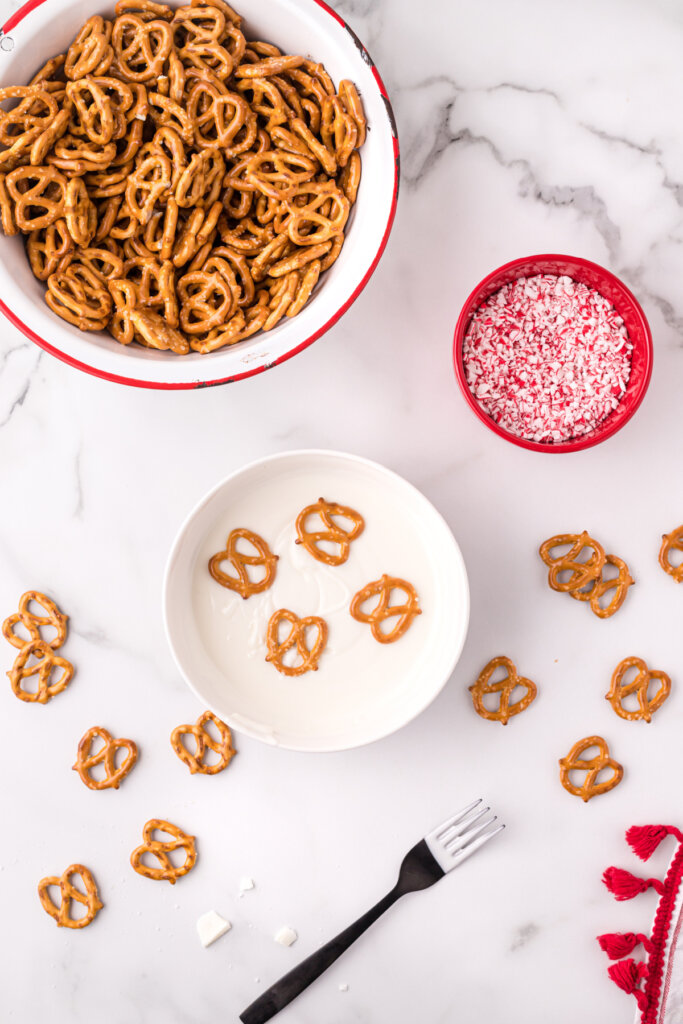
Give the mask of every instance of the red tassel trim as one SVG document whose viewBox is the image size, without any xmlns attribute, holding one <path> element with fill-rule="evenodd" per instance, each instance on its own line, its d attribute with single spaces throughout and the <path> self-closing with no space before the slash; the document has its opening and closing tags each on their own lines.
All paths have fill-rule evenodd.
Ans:
<svg viewBox="0 0 683 1024">
<path fill-rule="evenodd" d="M 635 996 L 639 1007 L 643 1012 L 648 1006 L 648 999 L 643 990 L 638 988 L 641 981 L 648 976 L 647 966 L 643 963 L 637 963 L 630 958 L 611 965 L 608 969 L 608 975 L 620 989 L 627 993 Z"/>
<path fill-rule="evenodd" d="M 608 956 L 611 960 L 618 960 L 629 955 L 641 943 L 648 953 L 652 951 L 653 947 L 650 940 L 647 936 L 640 933 L 608 933 L 597 937 L 597 940 L 601 948 Z"/>
<path fill-rule="evenodd" d="M 610 867 L 603 873 L 603 882 L 617 900 L 629 900 L 642 893 L 651 887 L 661 895 L 664 890 L 663 883 L 657 878 L 643 879 L 633 875 L 629 872 L 615 867 Z"/>
<path fill-rule="evenodd" d="M 637 963 L 631 958 L 612 964 L 608 969 L 608 974 L 617 986 L 628 994 L 634 994 L 641 980 L 647 976 L 647 969 L 645 964 L 641 963 Z"/>
<path fill-rule="evenodd" d="M 676 828 L 660 825 L 646 825 L 644 826 L 633 826 L 626 831 L 626 839 L 636 855 L 644 861 L 648 860 L 667 836 L 671 834 L 675 835 L 679 841 L 683 840 L 683 834 Z"/>
</svg>

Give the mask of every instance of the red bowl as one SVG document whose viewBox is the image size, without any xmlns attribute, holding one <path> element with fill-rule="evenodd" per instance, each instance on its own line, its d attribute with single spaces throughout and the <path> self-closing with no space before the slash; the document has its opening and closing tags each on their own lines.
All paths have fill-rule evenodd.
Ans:
<svg viewBox="0 0 683 1024">
<path fill-rule="evenodd" d="M 641 403 L 648 387 L 652 371 L 653 351 L 651 331 L 643 310 L 630 290 L 614 275 L 604 268 L 583 258 L 556 254 L 545 254 L 516 259 L 498 268 L 482 280 L 468 297 L 461 311 L 455 330 L 453 356 L 456 376 L 466 401 L 477 417 L 497 435 L 525 449 L 549 453 L 575 452 L 594 446 L 615 434 L 634 414 Z M 591 432 L 571 440 L 555 443 L 536 442 L 515 435 L 499 426 L 481 407 L 472 393 L 466 379 L 463 358 L 463 343 L 471 318 L 478 307 L 503 286 L 519 278 L 538 274 L 565 275 L 596 290 L 611 303 L 623 320 L 633 346 L 631 375 L 625 392 L 616 409 Z"/>
</svg>

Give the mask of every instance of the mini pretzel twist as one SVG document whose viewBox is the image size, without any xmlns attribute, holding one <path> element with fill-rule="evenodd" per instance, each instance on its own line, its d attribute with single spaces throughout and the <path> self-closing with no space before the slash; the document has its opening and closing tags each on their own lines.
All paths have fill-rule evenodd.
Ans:
<svg viewBox="0 0 683 1024">
<path fill-rule="evenodd" d="M 8 112 L 0 108 L 0 143 L 8 147 L 17 146 L 16 152 L 24 152 L 35 144 L 35 140 L 51 125 L 58 113 L 58 105 L 53 96 L 38 85 L 22 87 L 10 87 L 0 88 L 0 103 L 6 100 L 18 100 L 17 104 Z"/>
<path fill-rule="evenodd" d="M 88 77 L 66 84 L 66 95 L 74 105 L 71 123 L 72 131 L 78 135 L 84 135 L 96 145 L 103 146 L 110 142 L 114 134 L 116 123 L 112 105 L 105 92 L 96 79 Z"/>
<path fill-rule="evenodd" d="M 539 549 L 540 557 L 549 568 L 548 581 L 552 589 L 561 592 L 569 592 L 579 590 L 599 577 L 606 560 L 604 549 L 585 531 L 580 534 L 568 534 L 554 536 L 544 542 Z M 551 553 L 555 547 L 566 547 L 570 548 L 563 554 L 555 556 Z M 591 555 L 585 560 L 580 562 L 579 557 L 584 550 L 589 550 Z M 568 578 L 562 580 L 560 575 L 569 573 Z"/>
<path fill-rule="evenodd" d="M 288 198 L 282 204 L 285 214 L 281 222 L 292 243 L 299 246 L 314 245 L 327 241 L 342 232 L 347 221 L 350 207 L 349 201 L 334 183 L 308 183 L 295 187 Z"/>
<path fill-rule="evenodd" d="M 248 105 L 241 95 L 228 91 L 200 78 L 192 87 L 188 97 L 187 110 L 194 127 L 194 141 L 199 148 L 218 147 L 225 150 L 230 150 L 238 133 L 249 122 L 249 129 L 244 141 L 243 150 L 249 149 L 256 134 L 256 120 Z M 229 155 L 236 155 L 235 150 Z"/>
<path fill-rule="evenodd" d="M 358 149 L 364 144 L 366 136 L 367 124 L 360 96 L 356 87 L 352 81 L 344 79 L 340 81 L 338 91 L 339 98 L 342 103 L 345 110 L 353 119 L 357 129 L 357 138 L 356 145 Z"/>
<path fill-rule="evenodd" d="M 45 877 L 38 883 L 38 895 L 43 908 L 56 922 L 58 927 L 65 927 L 73 929 L 80 929 L 89 925 L 103 906 L 98 894 L 96 883 L 90 870 L 82 864 L 71 864 L 60 877 L 54 876 Z M 85 915 L 77 920 L 71 917 L 71 902 L 79 903 L 87 908 Z M 58 887 L 60 891 L 60 904 L 56 905 L 51 899 L 49 891 L 50 886 Z M 85 892 L 83 892 L 72 883 L 73 876 L 80 876 Z"/>
<path fill-rule="evenodd" d="M 671 680 L 667 674 L 661 671 L 650 670 L 643 659 L 632 656 L 622 660 L 614 671 L 606 698 L 618 716 L 628 721 L 643 720 L 649 723 L 654 712 L 658 710 L 670 694 Z M 629 710 L 623 706 L 624 699 L 634 694 L 637 696 L 638 710 Z M 659 687 L 652 698 L 647 697 L 652 680 L 659 680 Z M 624 678 L 634 668 L 638 670 L 630 682 L 625 683 Z"/>
<path fill-rule="evenodd" d="M 134 173 L 129 177 L 125 192 L 127 204 L 133 216 L 143 225 L 149 221 L 159 199 L 166 193 L 170 186 L 172 169 L 170 159 L 161 152 L 157 152 L 145 158 L 137 167 Z"/>
<path fill-rule="evenodd" d="M 66 221 L 62 218 L 46 228 L 32 231 L 28 237 L 26 245 L 28 258 L 34 275 L 41 281 L 46 281 L 51 274 L 66 267 L 70 261 L 75 249 L 75 245 L 66 225 Z"/>
<path fill-rule="evenodd" d="M 673 578 L 676 583 L 683 582 L 683 560 L 677 565 L 672 564 L 670 555 L 674 552 L 683 552 L 683 526 L 679 526 L 669 533 L 663 535 L 659 556 L 659 563 L 663 570 Z"/>
<path fill-rule="evenodd" d="M 192 335 L 203 333 L 226 322 L 234 308 L 235 302 L 229 281 L 223 273 L 217 268 L 186 273 L 178 282 L 178 293 L 180 300 L 180 323 L 184 333 Z"/>
<path fill-rule="evenodd" d="M 183 763 L 187 765 L 192 775 L 198 773 L 208 775 L 218 774 L 226 768 L 236 753 L 232 745 L 232 736 L 229 727 L 209 710 L 199 717 L 194 725 L 180 725 L 173 730 L 170 741 L 174 751 Z M 205 761 L 205 756 L 208 749 L 218 755 L 219 759 L 216 763 L 210 764 Z M 185 736 L 192 736 L 195 744 L 194 754 L 189 751 L 184 742 Z M 212 723 L 220 736 L 217 742 L 206 727 L 208 723 Z"/>
<path fill-rule="evenodd" d="M 163 819 L 150 819 L 143 827 L 143 843 L 132 852 L 130 861 L 134 870 L 145 877 L 155 880 L 166 880 L 173 886 L 177 879 L 187 874 L 195 865 L 197 856 L 195 837 L 186 833 L 177 826 Z M 177 850 L 184 851 L 185 859 L 182 865 L 176 867 L 168 854 Z M 143 861 L 144 855 L 150 855 L 156 858 L 160 867 L 152 867 Z M 154 839 L 155 832 L 163 833 L 173 838 L 167 840 Z"/>
<path fill-rule="evenodd" d="M 297 186 L 311 180 L 316 172 L 316 161 L 307 155 L 267 149 L 250 157 L 246 162 L 245 183 L 254 185 L 260 193 L 278 201 L 288 198 Z"/>
<path fill-rule="evenodd" d="M 72 263 L 64 269 L 51 274 L 47 281 L 48 289 L 46 300 L 51 309 L 61 317 L 83 330 L 102 329 L 107 323 L 111 312 L 112 304 L 110 293 L 100 277 L 85 265 Z"/>
<path fill-rule="evenodd" d="M 569 596 L 576 600 L 588 601 L 592 612 L 598 617 L 603 619 L 610 617 L 615 614 L 625 601 L 629 589 L 634 581 L 624 560 L 607 553 L 601 575 L 584 589 L 576 589 L 569 592 Z M 602 574 L 608 565 L 614 566 L 618 571 L 616 577 L 605 579 Z M 601 604 L 602 599 L 611 589 L 615 592 L 606 606 Z"/>
<path fill-rule="evenodd" d="M 370 624 L 373 637 L 377 642 L 386 644 L 395 642 L 407 631 L 415 617 L 421 614 L 417 592 L 411 583 L 402 579 L 384 574 L 379 580 L 370 582 L 353 597 L 350 607 L 350 615 L 359 622 Z M 406 597 L 402 604 L 390 604 L 393 590 L 401 591 Z M 382 622 L 396 617 L 396 624 L 388 631 L 382 630 Z M 363 604 L 376 598 L 379 598 L 370 612 L 363 611 Z"/>
<path fill-rule="evenodd" d="M 64 217 L 68 232 L 76 245 L 80 247 L 87 247 L 92 239 L 96 229 L 97 223 L 96 211 L 88 196 L 86 187 L 81 178 L 75 178 L 70 180 L 67 186 L 65 196 Z"/>
<path fill-rule="evenodd" d="M 170 53 L 173 43 L 171 29 L 166 21 L 160 20 L 144 21 L 134 14 L 124 13 L 116 19 L 112 34 L 112 43 L 119 71 L 124 80 L 136 83 L 152 81 L 161 75 L 164 64 Z"/>
<path fill-rule="evenodd" d="M 586 802 L 596 795 L 607 792 L 615 787 L 623 777 L 623 766 L 611 757 L 606 741 L 601 736 L 590 736 L 576 742 L 568 755 L 560 760 L 560 777 L 563 787 L 573 795 L 579 796 Z M 578 787 L 571 782 L 570 775 L 573 771 L 586 772 L 583 783 Z M 606 768 L 611 769 L 612 775 L 601 782 L 597 780 L 601 772 Z M 590 758 L 582 757 L 584 753 L 592 747 L 598 747 L 598 754 Z"/>
<path fill-rule="evenodd" d="M 489 661 L 480 674 L 475 684 L 469 687 L 475 711 L 483 718 L 506 725 L 510 718 L 522 712 L 530 705 L 537 695 L 537 686 L 530 680 L 518 675 L 516 667 L 512 661 L 505 656 L 497 656 Z M 484 704 L 484 697 L 493 693 L 499 697 L 499 707 L 490 711 Z M 492 684 L 491 678 L 501 666 L 506 670 L 505 676 Z M 517 687 L 521 687 L 527 692 L 515 702 L 510 701 Z"/>
<path fill-rule="evenodd" d="M 259 535 L 245 528 L 233 529 L 228 536 L 225 549 L 213 555 L 209 561 L 209 572 L 215 580 L 223 586 L 238 593 L 245 600 L 257 593 L 262 593 L 270 587 L 275 579 L 278 556 L 272 553 L 266 541 Z M 263 567 L 264 573 L 260 580 L 255 580 L 250 577 L 247 567 Z M 251 554 L 238 550 L 238 544 L 240 540 L 244 541 L 255 550 L 257 554 Z M 234 574 L 227 573 L 220 567 L 226 561 L 234 570 Z"/>
<path fill-rule="evenodd" d="M 265 659 L 281 673 L 288 676 L 298 676 L 310 671 L 318 671 L 318 662 L 327 642 L 328 630 L 327 623 L 319 616 L 309 616 L 301 619 L 289 609 L 279 609 L 270 618 L 267 629 L 266 642 L 268 653 Z M 294 649 L 299 660 L 296 664 L 285 664 L 283 660 L 286 654 Z M 289 630 L 284 638 L 280 640 L 280 627 L 283 622 L 289 625 Z M 308 643 L 307 632 L 310 628 L 315 630 L 315 639 L 311 647 Z"/>
<path fill-rule="evenodd" d="M 7 236 L 13 236 L 17 234 L 19 229 L 15 221 L 14 212 L 14 205 L 7 190 L 5 174 L 0 173 L 0 226 L 3 232 Z"/>
<path fill-rule="evenodd" d="M 78 80 L 90 74 L 106 74 L 114 55 L 110 42 L 111 36 L 111 23 L 107 22 L 97 14 L 86 21 L 67 52 L 64 67 L 65 76 L 72 80 Z"/>
<path fill-rule="evenodd" d="M 358 127 L 352 115 L 347 111 L 341 98 L 337 95 L 326 97 L 323 103 L 321 111 L 322 120 L 321 131 L 321 136 L 324 143 L 335 155 L 337 165 L 341 168 L 346 166 L 352 154 L 356 149 L 358 141 Z"/>
<path fill-rule="evenodd" d="M 172 351 L 179 354 L 185 354 L 189 349 L 189 343 L 182 333 L 169 325 L 162 316 L 150 310 L 134 308 L 130 315 L 130 321 L 139 340 L 143 344 L 155 349 Z"/>
<path fill-rule="evenodd" d="M 68 660 L 57 655 L 49 645 L 42 640 L 31 640 L 22 647 L 14 662 L 11 670 L 7 672 L 13 691 L 18 698 L 26 702 L 35 702 L 44 704 L 65 689 L 73 677 L 74 667 Z M 36 675 L 38 676 L 36 692 L 26 690 L 23 685 L 24 680 Z M 61 669 L 61 674 L 55 682 L 50 682 L 52 673 Z M 32 658 L 37 659 L 30 664 Z"/>
<path fill-rule="evenodd" d="M 350 553 L 351 542 L 363 533 L 365 522 L 361 514 L 349 507 L 326 501 L 321 497 L 317 502 L 304 508 L 299 514 L 296 521 L 297 538 L 296 543 L 301 545 L 318 561 L 331 566 L 337 566 L 346 562 Z M 309 530 L 307 524 L 309 519 L 317 516 L 325 528 L 321 530 Z M 329 543 L 337 546 L 337 550 L 330 552 L 320 547 L 320 543 Z M 346 529 L 336 521 L 339 517 L 352 523 L 351 529 Z"/>
<path fill-rule="evenodd" d="M 54 168 L 42 167 L 18 167 L 6 176 L 6 185 L 8 193 L 14 203 L 14 218 L 18 227 L 23 231 L 27 232 L 47 227 L 63 216 L 66 194 L 67 182 L 63 175 Z"/>
<path fill-rule="evenodd" d="M 79 742 L 76 761 L 73 768 L 87 787 L 92 790 L 118 789 L 120 784 L 133 768 L 137 760 L 138 752 L 136 743 L 129 739 L 115 739 L 104 727 L 94 726 L 85 733 Z M 105 775 L 103 779 L 97 780 L 90 774 L 91 770 L 101 764 L 105 765 Z M 127 750 L 127 755 L 117 769 L 116 756 L 119 750 Z M 103 745 L 95 754 L 91 753 L 92 743 L 97 738 L 103 741 Z"/>
<path fill-rule="evenodd" d="M 42 641 L 53 650 L 60 648 L 66 640 L 68 616 L 62 613 L 54 601 L 41 592 L 32 590 L 24 593 L 19 600 L 18 612 L 7 617 L 2 624 L 2 633 L 6 640 L 16 648 L 21 649 L 26 645 L 26 641 L 15 632 L 16 626 L 21 623 L 28 633 L 30 641 Z M 40 628 L 54 628 L 56 635 L 45 642 Z M 41 615 L 31 611 L 31 604 L 37 605 L 45 614 Z"/>
</svg>

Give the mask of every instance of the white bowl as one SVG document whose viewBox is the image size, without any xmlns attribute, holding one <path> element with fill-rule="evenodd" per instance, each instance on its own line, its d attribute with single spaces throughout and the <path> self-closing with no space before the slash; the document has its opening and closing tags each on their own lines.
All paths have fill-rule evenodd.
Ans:
<svg viewBox="0 0 683 1024">
<path fill-rule="evenodd" d="M 469 618 L 469 594 L 465 566 L 458 545 L 443 518 L 418 490 L 388 469 L 356 456 L 326 450 L 288 452 L 252 463 L 228 477 L 199 502 L 180 529 L 169 556 L 164 583 L 164 615 L 167 637 L 180 672 L 201 702 L 237 730 L 274 745 L 302 751 L 328 751 L 352 748 L 379 739 L 408 723 L 431 703 L 451 675 L 464 644 Z M 276 579 L 269 590 L 245 600 L 212 580 L 206 564 L 211 555 L 223 549 L 230 530 L 244 526 L 260 534 L 279 557 Z M 415 585 L 422 610 L 404 635 L 392 644 L 378 644 L 367 626 L 351 618 L 348 605 L 354 592 L 385 573 L 402 577 Z M 317 671 L 287 678 L 265 661 L 265 627 L 274 610 L 285 607 L 301 616 L 322 615 L 329 627 L 329 638 Z M 365 531 L 353 541 L 347 562 L 335 568 L 320 564 L 296 540 L 295 516 L 320 496 L 355 508 L 365 519 Z"/>
<path fill-rule="evenodd" d="M 180 357 L 135 345 L 123 346 L 105 332 L 81 332 L 52 313 L 44 302 L 44 285 L 33 277 L 25 254 L 21 235 L 9 238 L 0 233 L 0 309 L 23 333 L 47 351 L 78 368 L 116 382 L 146 387 L 179 389 L 233 381 L 263 371 L 304 349 L 331 327 L 361 292 L 379 261 L 392 226 L 398 191 L 399 153 L 395 123 L 384 85 L 367 51 L 341 17 L 319 0 L 241 0 L 235 5 L 244 18 L 247 36 L 273 42 L 286 52 L 308 54 L 323 62 L 335 82 L 347 77 L 355 82 L 362 96 L 369 130 L 362 152 L 362 181 L 339 259 L 322 278 L 315 294 L 297 318 L 285 319 L 271 331 L 208 355 L 191 354 Z M 26 84 L 46 59 L 65 50 L 82 24 L 95 13 L 113 12 L 114 2 L 94 4 L 85 0 L 30 0 L 6 21 L 0 63 L 0 85 Z M 166 0 L 171 6 L 180 6 L 179 0 Z"/>
</svg>

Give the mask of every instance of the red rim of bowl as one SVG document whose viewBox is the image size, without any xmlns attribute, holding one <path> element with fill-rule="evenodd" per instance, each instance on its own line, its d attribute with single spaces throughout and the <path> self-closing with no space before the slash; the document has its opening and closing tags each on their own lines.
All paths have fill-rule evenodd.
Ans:
<svg viewBox="0 0 683 1024">
<path fill-rule="evenodd" d="M 367 271 L 348 299 L 317 331 L 276 359 L 263 366 L 257 367 L 226 377 L 209 380 L 185 382 L 170 382 L 150 381 L 110 373 L 76 359 L 48 342 L 29 327 L 0 298 L 0 312 L 27 337 L 45 351 L 78 369 L 105 380 L 126 385 L 159 390 L 187 390 L 229 383 L 257 375 L 289 359 L 311 345 L 334 325 L 358 298 L 373 274 L 385 249 L 394 221 L 398 198 L 400 171 L 400 152 L 396 121 L 386 88 L 374 62 L 353 29 L 323 0 L 312 0 L 335 20 L 350 36 L 365 62 L 370 68 L 384 101 L 392 135 L 394 155 L 394 175 L 392 201 L 386 226 L 378 249 Z M 48 0 L 27 0 L 0 28 L 0 36 L 6 35 L 28 15 Z"/>
<path fill-rule="evenodd" d="M 600 265 L 581 257 L 559 254 L 541 254 L 518 258 L 499 267 L 487 275 L 471 292 L 463 305 L 455 328 L 453 348 L 453 359 L 456 378 L 466 402 L 477 418 L 498 436 L 524 449 L 551 454 L 582 451 L 603 442 L 620 430 L 632 417 L 639 407 L 647 390 L 652 373 L 653 355 L 652 334 L 646 317 L 638 301 L 628 287 L 615 275 Z M 537 442 L 515 435 L 498 425 L 481 407 L 470 389 L 465 376 L 463 356 L 463 340 L 472 315 L 481 303 L 506 283 L 503 278 L 513 279 L 514 271 L 520 270 L 519 277 L 528 276 L 522 272 L 530 263 L 550 263 L 569 262 L 591 272 L 610 282 L 630 304 L 632 314 L 638 322 L 644 340 L 643 371 L 635 388 L 631 392 L 628 385 L 624 398 L 628 395 L 630 408 L 626 414 L 612 422 L 614 416 L 609 416 L 591 433 L 572 440 L 556 443 Z M 534 272 L 553 273 L 552 269 Z"/>
</svg>

